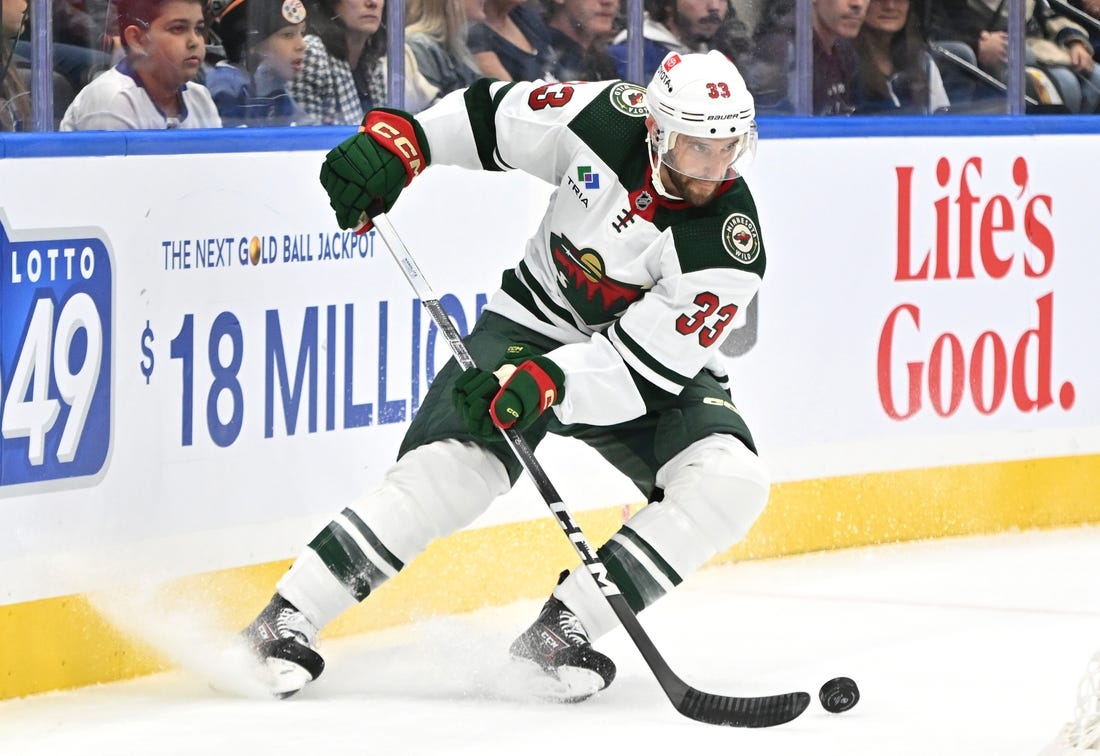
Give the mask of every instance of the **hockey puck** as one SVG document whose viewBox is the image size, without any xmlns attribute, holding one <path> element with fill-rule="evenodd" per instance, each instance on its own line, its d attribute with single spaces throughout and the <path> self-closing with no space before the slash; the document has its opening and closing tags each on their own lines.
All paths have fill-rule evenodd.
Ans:
<svg viewBox="0 0 1100 756">
<path fill-rule="evenodd" d="M 847 677 L 840 677 L 827 681 L 821 688 L 819 692 L 819 700 L 826 711 L 833 713 L 841 713 L 854 707 L 859 700 L 860 694 L 855 681 Z"/>
</svg>

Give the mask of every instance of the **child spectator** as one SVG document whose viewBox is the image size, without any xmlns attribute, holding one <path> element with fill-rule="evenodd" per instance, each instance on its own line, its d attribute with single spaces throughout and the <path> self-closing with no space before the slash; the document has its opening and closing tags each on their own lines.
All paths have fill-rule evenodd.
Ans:
<svg viewBox="0 0 1100 756">
<path fill-rule="evenodd" d="M 225 125 L 294 125 L 310 122 L 310 117 L 294 103 L 287 91 L 287 83 L 301 70 L 305 54 L 305 31 L 306 10 L 301 0 L 234 0 L 218 15 L 215 30 L 223 45 L 226 58 L 215 65 L 207 74 L 205 84 L 210 91 Z"/>
<path fill-rule="evenodd" d="M 27 0 L 0 0 L 0 131 L 30 131 L 32 123 L 31 119 L 30 96 L 19 74 L 14 59 L 14 49 L 8 39 L 14 39 L 20 34 L 25 22 L 27 11 Z"/>
<path fill-rule="evenodd" d="M 946 108 L 950 105 L 939 71 L 925 45 L 915 10 L 910 0 L 870 0 L 865 18 L 856 40 L 861 75 L 855 103 L 858 113 L 906 112 L 928 114 Z"/>
<path fill-rule="evenodd" d="M 406 43 L 414 56 L 421 74 L 443 94 L 468 86 L 482 75 L 467 44 L 469 24 L 484 21 L 484 0 L 409 0 L 406 6 Z"/>
<path fill-rule="evenodd" d="M 549 40 L 549 32 L 541 16 L 521 0 L 485 0 L 485 20 L 472 26 L 469 33 L 469 46 L 483 75 L 506 81 L 535 80 L 555 80 L 551 73 L 554 63 Z"/>
<path fill-rule="evenodd" d="M 323 124 L 336 125 L 359 125 L 368 110 L 387 105 L 386 78 L 386 36 L 384 22 L 384 0 L 314 0 L 309 5 L 306 51 L 302 69 L 288 84 L 288 92 L 304 110 Z M 414 57 L 406 46 L 405 53 L 405 110 L 416 113 L 438 98 L 440 92 L 420 74 Z"/>
<path fill-rule="evenodd" d="M 118 64 L 100 75 L 79 92 L 59 124 L 61 131 L 192 128 L 221 127 L 221 121 L 208 89 L 192 81 L 200 70 L 205 52 L 205 25 L 202 0 L 117 0 L 119 34 L 125 54 Z"/>
<path fill-rule="evenodd" d="M 620 78 L 615 63 L 607 50 L 607 45 L 616 30 L 616 22 L 621 0 L 543 0 L 547 10 L 547 24 L 549 31 L 550 45 L 554 53 L 555 65 L 551 75 L 561 81 L 579 80 L 592 81 Z"/>
</svg>

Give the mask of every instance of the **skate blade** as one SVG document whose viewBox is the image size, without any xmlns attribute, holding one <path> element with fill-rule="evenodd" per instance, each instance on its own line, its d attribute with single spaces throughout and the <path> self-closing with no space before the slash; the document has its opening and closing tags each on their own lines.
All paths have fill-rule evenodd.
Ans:
<svg viewBox="0 0 1100 756">
<path fill-rule="evenodd" d="M 603 686 L 603 678 L 597 673 L 587 669 L 575 667 L 560 667 L 553 673 L 545 670 L 535 663 L 528 660 L 514 658 L 510 674 L 503 676 L 501 683 L 504 694 L 511 698 L 542 701 L 556 703 L 577 703 L 589 698 L 601 690 Z"/>
<path fill-rule="evenodd" d="M 312 675 L 303 667 L 287 660 L 276 658 L 268 658 L 263 661 L 265 683 L 269 691 L 274 697 L 282 699 L 292 696 L 313 680 Z"/>
</svg>

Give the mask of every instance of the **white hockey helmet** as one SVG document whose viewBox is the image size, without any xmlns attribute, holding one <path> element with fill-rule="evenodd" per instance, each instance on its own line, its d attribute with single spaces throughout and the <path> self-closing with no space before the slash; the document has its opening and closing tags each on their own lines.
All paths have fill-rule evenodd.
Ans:
<svg viewBox="0 0 1100 756">
<path fill-rule="evenodd" d="M 650 139 L 655 181 L 659 182 L 658 164 L 663 163 L 676 172 L 697 179 L 720 181 L 736 176 L 735 164 L 745 165 L 755 156 L 757 137 L 754 100 L 736 66 L 721 52 L 711 51 L 704 54 L 688 54 L 670 53 L 665 57 L 647 88 L 646 103 L 656 127 Z"/>
</svg>

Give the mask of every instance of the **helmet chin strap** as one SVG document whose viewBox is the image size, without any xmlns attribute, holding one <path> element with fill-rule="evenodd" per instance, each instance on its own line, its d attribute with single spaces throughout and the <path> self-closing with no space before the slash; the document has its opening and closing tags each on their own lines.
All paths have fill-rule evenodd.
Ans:
<svg viewBox="0 0 1100 756">
<path fill-rule="evenodd" d="M 669 191 L 664 185 L 661 177 L 659 153 L 659 149 L 653 145 L 651 137 L 647 135 L 646 141 L 649 146 L 649 155 L 651 170 L 652 183 L 659 194 L 669 199 L 680 201 L 684 199 Z"/>
</svg>

